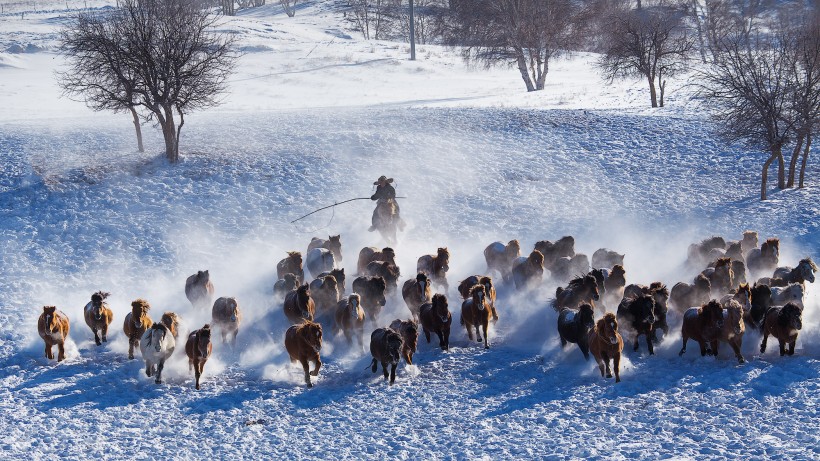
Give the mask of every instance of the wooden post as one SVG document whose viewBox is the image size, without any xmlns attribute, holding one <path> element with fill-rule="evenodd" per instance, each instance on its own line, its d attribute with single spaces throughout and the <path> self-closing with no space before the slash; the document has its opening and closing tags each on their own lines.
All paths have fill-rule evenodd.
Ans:
<svg viewBox="0 0 820 461">
<path fill-rule="evenodd" d="M 415 41 L 414 18 L 414 4 L 413 0 L 409 0 L 410 20 L 410 45 L 411 55 L 410 60 L 416 60 L 415 51 Z"/>
</svg>

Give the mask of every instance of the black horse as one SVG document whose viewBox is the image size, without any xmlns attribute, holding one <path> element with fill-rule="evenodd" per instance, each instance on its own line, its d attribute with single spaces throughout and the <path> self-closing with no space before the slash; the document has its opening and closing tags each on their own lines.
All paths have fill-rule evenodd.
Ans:
<svg viewBox="0 0 820 461">
<path fill-rule="evenodd" d="M 589 350 L 588 339 L 590 332 L 595 329 L 594 313 L 593 308 L 589 303 L 584 303 L 577 310 L 565 308 L 561 310 L 558 319 L 557 326 L 562 346 L 566 349 L 568 342 L 577 344 L 587 361 L 589 357 Z"/>
</svg>

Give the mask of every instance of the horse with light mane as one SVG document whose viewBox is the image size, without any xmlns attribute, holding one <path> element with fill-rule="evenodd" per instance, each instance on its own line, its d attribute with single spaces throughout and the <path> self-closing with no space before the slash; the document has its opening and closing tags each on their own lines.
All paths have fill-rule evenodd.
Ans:
<svg viewBox="0 0 820 461">
<path fill-rule="evenodd" d="M 743 318 L 744 314 L 744 310 L 741 304 L 734 300 L 730 300 L 724 307 L 723 312 L 723 327 L 720 334 L 720 340 L 729 344 L 732 348 L 740 364 L 745 363 L 745 359 L 741 353 L 742 341 L 745 330 L 745 326 Z M 714 355 L 718 356 L 717 344 L 714 349 Z"/>
<path fill-rule="evenodd" d="M 783 306 L 790 302 L 798 305 L 802 310 L 804 306 L 803 302 L 804 292 L 804 288 L 802 284 L 796 283 L 792 283 L 785 287 L 771 287 L 771 300 L 773 306 Z"/>
<path fill-rule="evenodd" d="M 206 309 L 211 306 L 214 294 L 214 284 L 210 281 L 209 270 L 199 271 L 195 274 L 188 277 L 185 284 L 185 293 L 187 298 L 195 309 Z"/>
<path fill-rule="evenodd" d="M 430 301 L 432 296 L 432 292 L 428 276 L 423 272 L 418 272 L 415 278 L 405 281 L 402 288 L 402 296 L 414 319 L 418 319 L 420 306 Z"/>
<path fill-rule="evenodd" d="M 212 319 L 211 324 L 220 328 L 223 343 L 228 342 L 228 336 L 233 335 L 230 341 L 231 347 L 235 346 L 238 333 L 242 317 L 239 305 L 236 299 L 232 297 L 220 297 L 215 302 L 212 309 Z"/>
<path fill-rule="evenodd" d="M 175 348 L 176 342 L 168 327 L 161 323 L 154 323 L 151 327 L 144 332 L 141 338 L 140 345 L 142 356 L 146 364 L 145 372 L 148 377 L 152 377 L 156 373 L 155 384 L 162 384 L 161 374 L 163 370 L 165 362 L 172 354 Z"/>
<path fill-rule="evenodd" d="M 610 370 L 609 360 L 612 359 L 616 382 L 620 382 L 619 369 L 620 360 L 624 345 L 623 339 L 618 331 L 618 323 L 614 313 L 605 313 L 603 318 L 599 319 L 594 330 L 589 333 L 588 340 L 589 348 L 598 365 L 602 377 L 606 374 L 606 378 L 612 378 L 612 373 Z"/>
<path fill-rule="evenodd" d="M 475 328 L 476 338 L 478 342 L 483 341 L 479 331 L 479 327 L 483 328 L 484 334 L 484 339 L 483 339 L 485 349 L 489 349 L 488 332 L 489 322 L 491 317 L 492 311 L 487 302 L 486 291 L 484 285 L 475 285 L 471 290 L 471 298 L 464 300 L 462 306 L 460 323 L 466 328 L 469 339 L 473 341 L 473 336 L 472 329 Z"/>
<path fill-rule="evenodd" d="M 55 306 L 43 306 L 43 312 L 38 319 L 38 332 L 45 344 L 45 357 L 50 360 L 54 358 L 52 350 L 54 345 L 58 345 L 58 362 L 65 360 L 65 353 L 64 344 L 69 335 L 70 323 L 68 317 L 62 312 L 57 310 Z"/>
<path fill-rule="evenodd" d="M 124 333 L 129 339 L 129 349 L 128 356 L 130 360 L 134 358 L 133 352 L 135 348 L 139 346 L 140 340 L 145 331 L 151 328 L 153 322 L 148 314 L 150 307 L 149 303 L 143 299 L 137 299 L 131 303 L 132 311 L 126 315 L 123 326 Z"/>
<path fill-rule="evenodd" d="M 711 294 L 712 298 L 719 298 L 729 292 L 734 286 L 734 273 L 732 269 L 731 260 L 724 257 L 717 260 L 714 267 L 709 267 L 700 273 L 710 280 Z"/>
<path fill-rule="evenodd" d="M 186 342 L 185 349 L 189 362 L 189 373 L 194 370 L 195 376 L 195 389 L 200 390 L 200 379 L 204 370 L 204 366 L 212 352 L 211 333 L 210 325 L 206 324 L 201 328 L 190 333 Z"/>
<path fill-rule="evenodd" d="M 818 269 L 817 265 L 813 262 L 811 258 L 808 257 L 803 259 L 798 263 L 797 267 L 793 268 L 787 266 L 779 267 L 774 271 L 773 278 L 780 278 L 789 283 L 800 283 L 805 285 L 805 282 L 814 283 L 815 279 L 815 273 Z"/>
<path fill-rule="evenodd" d="M 742 284 L 735 290 L 734 290 L 720 298 L 720 302 L 724 309 L 729 305 L 731 301 L 737 301 L 743 308 L 747 312 L 751 310 L 751 304 L 752 294 L 751 289 L 748 284 Z"/>
<path fill-rule="evenodd" d="M 492 309 L 493 321 L 497 321 L 498 317 L 496 305 L 497 293 L 491 277 L 479 275 L 473 275 L 466 278 L 459 283 L 458 290 L 463 300 L 470 298 L 470 289 L 475 285 L 479 284 L 484 286 L 487 294 L 487 300 Z"/>
<path fill-rule="evenodd" d="M 302 323 L 291 326 L 286 332 L 284 343 L 292 363 L 300 362 L 303 368 L 305 381 L 308 388 L 312 388 L 313 384 L 311 383 L 310 376 L 318 376 L 322 364 L 319 353 L 322 346 L 322 325 L 308 320 Z M 315 363 L 315 368 L 312 372 L 309 368 L 310 361 Z"/>
<path fill-rule="evenodd" d="M 449 261 L 450 255 L 449 250 L 445 247 L 439 247 L 436 255 L 429 254 L 419 257 L 417 264 L 417 272 L 422 272 L 426 274 L 430 277 L 431 282 L 443 288 L 446 293 L 449 288 L 446 278 L 446 274 L 449 269 Z"/>
<path fill-rule="evenodd" d="M 178 339 L 178 336 L 180 319 L 178 315 L 172 312 L 165 312 L 161 317 L 160 322 L 166 326 L 173 335 L 175 340 Z"/>
<path fill-rule="evenodd" d="M 113 319 L 113 312 L 104 300 L 111 294 L 106 292 L 98 291 L 91 296 L 91 301 L 84 306 L 84 318 L 86 323 L 93 332 L 96 345 L 100 346 L 103 342 L 107 342 L 107 333 L 109 326 Z"/>
</svg>

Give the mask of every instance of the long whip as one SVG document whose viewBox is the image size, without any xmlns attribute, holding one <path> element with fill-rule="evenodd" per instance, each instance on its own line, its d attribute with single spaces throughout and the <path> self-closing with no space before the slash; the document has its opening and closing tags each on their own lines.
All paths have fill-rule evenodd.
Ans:
<svg viewBox="0 0 820 461">
<path fill-rule="evenodd" d="M 361 197 L 357 198 L 354 198 L 334 203 L 334 204 L 322 207 L 296 219 L 290 222 L 291 224 L 296 222 L 317 212 L 329 208 L 334 207 L 338 205 L 357 200 L 370 200 L 370 197 Z M 398 198 L 408 198 L 406 197 L 395 197 Z"/>
</svg>

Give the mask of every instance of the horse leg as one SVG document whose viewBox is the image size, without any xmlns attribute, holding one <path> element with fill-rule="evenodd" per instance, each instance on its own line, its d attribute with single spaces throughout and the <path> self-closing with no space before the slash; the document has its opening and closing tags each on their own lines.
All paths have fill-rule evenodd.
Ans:
<svg viewBox="0 0 820 461">
<path fill-rule="evenodd" d="M 707 345 L 706 341 L 700 340 L 699 341 L 700 351 L 702 356 L 704 356 L 708 353 L 710 352 L 707 346 Z"/>
<path fill-rule="evenodd" d="M 99 336 L 98 331 L 96 327 L 92 328 L 92 332 L 93 330 L 96 345 L 101 345 L 101 340 Z"/>
<path fill-rule="evenodd" d="M 786 352 L 785 345 L 786 345 L 786 341 L 778 338 L 779 344 L 779 346 L 780 356 L 784 356 Z"/>
<path fill-rule="evenodd" d="M 492 308 L 492 316 L 494 321 L 496 321 L 498 320 L 498 316 L 497 311 L 494 305 L 490 308 Z"/>
<path fill-rule="evenodd" d="M 395 380 L 396 374 L 397 363 L 395 363 L 391 365 L 390 376 L 390 382 L 389 380 L 390 385 L 394 384 Z"/>
<path fill-rule="evenodd" d="M 384 379 L 387 380 L 389 379 L 389 375 L 386 362 L 382 361 L 381 363 L 383 372 Z"/>
<path fill-rule="evenodd" d="M 465 326 L 466 327 L 469 340 L 471 341 L 474 339 L 472 331 L 472 325 L 466 322 L 464 322 Z"/>
<path fill-rule="evenodd" d="M 653 331 L 650 329 L 646 334 L 646 340 L 649 353 L 649 355 L 654 355 L 654 347 L 652 339 L 653 335 Z"/>
<path fill-rule="evenodd" d="M 47 342 L 45 344 L 45 357 L 48 359 L 53 359 L 52 349 L 52 345 Z"/>
<path fill-rule="evenodd" d="M 634 352 L 638 352 L 639 350 L 639 344 L 638 340 L 639 340 L 640 333 L 636 332 L 633 341 L 633 348 Z"/>
<path fill-rule="evenodd" d="M 796 342 L 796 338 L 795 340 L 789 342 L 789 346 L 788 355 L 790 356 L 794 355 L 795 346 Z"/>
<path fill-rule="evenodd" d="M 444 338 L 444 349 L 445 351 L 449 351 L 449 345 L 450 327 L 448 326 L 443 330 Z"/>
<path fill-rule="evenodd" d="M 601 356 L 595 356 L 596 363 L 598 364 L 599 370 L 602 377 L 606 376 L 605 375 L 605 370 L 604 363 Z"/>
<path fill-rule="evenodd" d="M 194 360 L 193 358 L 189 358 L 189 375 L 193 370 L 195 365 Z"/>
<path fill-rule="evenodd" d="M 763 337 L 760 348 L 760 352 L 761 354 L 765 353 L 767 346 L 768 332 L 764 330 Z"/>
<path fill-rule="evenodd" d="M 300 358 L 299 360 L 303 368 L 305 381 L 307 385 L 308 389 L 313 387 L 313 385 L 310 380 L 309 365 L 308 361 L 304 358 Z"/>
<path fill-rule="evenodd" d="M 322 365 L 320 358 L 317 353 L 317 355 L 314 359 L 315 365 L 316 363 L 315 369 L 311 372 L 309 373 L 313 376 L 317 376 L 319 375 L 319 371 Z"/>
<path fill-rule="evenodd" d="M 236 339 L 238 334 L 238 328 L 233 331 L 233 335 L 231 341 L 231 346 L 232 348 L 235 347 L 236 343 Z"/>
<path fill-rule="evenodd" d="M 477 322 L 474 326 L 475 330 L 476 338 L 477 338 L 477 342 L 482 342 L 482 338 L 480 332 L 480 326 Z"/>
<path fill-rule="evenodd" d="M 65 358 L 64 339 L 63 341 L 57 344 L 58 348 L 58 362 L 63 361 Z"/>
<path fill-rule="evenodd" d="M 146 367 L 145 372 L 147 377 L 152 377 L 153 375 L 153 366 L 150 361 L 146 360 Z"/>
<path fill-rule="evenodd" d="M 430 331 L 425 328 L 423 331 L 425 337 L 428 344 L 431 342 L 431 338 Z M 437 332 L 439 339 L 440 347 L 442 342 L 440 333 Z"/>
<path fill-rule="evenodd" d="M 195 387 L 198 390 L 200 390 L 200 379 L 202 371 L 202 365 L 200 361 L 195 367 L 195 378 L 196 382 Z"/>
<path fill-rule="evenodd" d="M 730 342 L 731 347 L 732 347 L 736 357 L 741 364 L 745 363 L 745 359 L 742 355 L 740 350 L 740 346 L 741 346 L 740 342 L 735 338 L 734 340 Z"/>
<path fill-rule="evenodd" d="M 682 356 L 686 351 L 686 347 L 688 339 L 688 336 L 684 334 L 682 336 L 682 348 L 679 352 L 679 356 Z"/>
<path fill-rule="evenodd" d="M 718 352 L 719 342 L 718 340 L 715 340 L 711 342 L 710 347 L 713 356 L 714 355 L 716 357 L 718 356 Z"/>
<path fill-rule="evenodd" d="M 601 352 L 602 357 L 605 367 L 606 374 L 606 378 L 612 378 L 612 375 L 610 367 L 609 362 L 610 359 L 608 354 L 605 350 Z"/>
<path fill-rule="evenodd" d="M 561 342 L 562 349 L 564 349 L 567 347 L 568 343 L 564 337 L 559 333 L 560 342 Z"/>
<path fill-rule="evenodd" d="M 102 342 L 107 342 L 107 336 L 108 328 L 108 324 L 104 324 L 102 328 Z"/>
<path fill-rule="evenodd" d="M 158 364 L 157 367 L 155 383 L 158 384 L 162 384 L 161 374 L 163 370 L 165 360 L 161 359 Z"/>
<path fill-rule="evenodd" d="M 579 340 L 578 345 L 579 347 L 584 356 L 585 360 L 588 361 L 589 357 L 589 347 L 587 343 Z"/>
<path fill-rule="evenodd" d="M 616 381 L 616 383 L 620 382 L 619 370 L 620 354 L 621 353 L 616 352 L 613 357 L 613 365 Z"/>
<path fill-rule="evenodd" d="M 128 356 L 129 360 L 135 359 L 134 358 L 133 352 L 135 346 L 133 338 L 129 338 L 129 347 Z"/>
<path fill-rule="evenodd" d="M 488 332 L 488 326 L 489 320 L 490 319 L 486 318 L 485 319 L 482 326 L 484 334 L 484 341 L 485 349 L 489 349 Z"/>
</svg>

